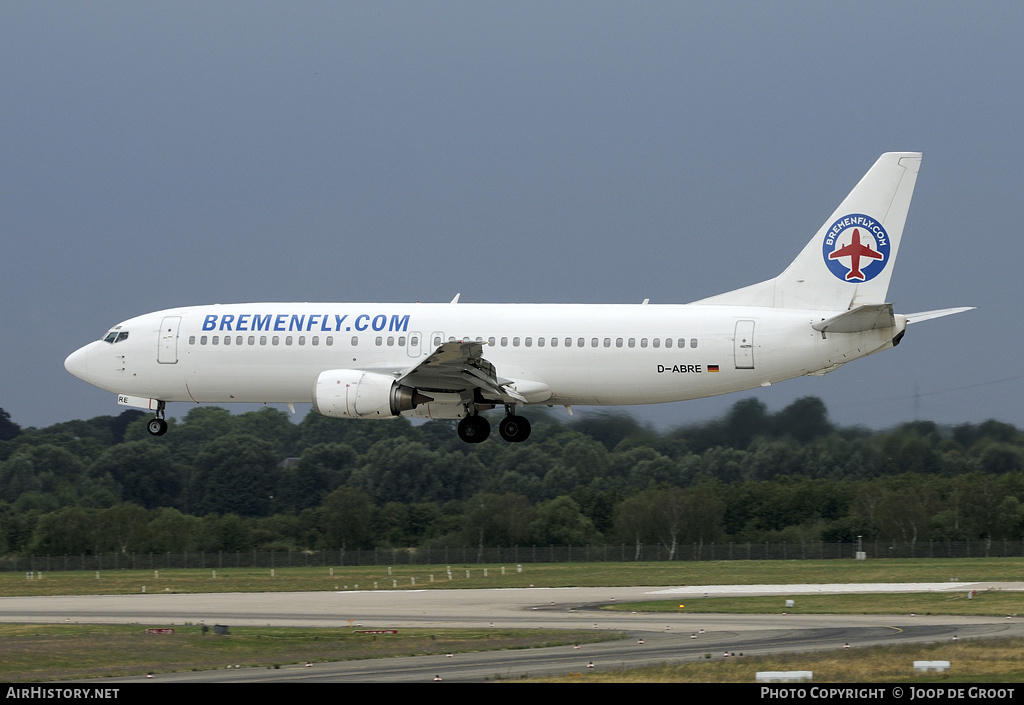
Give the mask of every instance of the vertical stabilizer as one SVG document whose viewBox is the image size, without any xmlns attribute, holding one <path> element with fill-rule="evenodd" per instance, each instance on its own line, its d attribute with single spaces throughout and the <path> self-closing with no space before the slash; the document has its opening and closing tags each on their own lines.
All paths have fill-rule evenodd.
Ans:
<svg viewBox="0 0 1024 705">
<path fill-rule="evenodd" d="M 864 305 L 885 303 L 886 296 L 922 157 L 921 153 L 893 152 L 882 155 L 784 272 L 774 279 L 703 300 L 698 303 L 841 311 Z"/>
</svg>

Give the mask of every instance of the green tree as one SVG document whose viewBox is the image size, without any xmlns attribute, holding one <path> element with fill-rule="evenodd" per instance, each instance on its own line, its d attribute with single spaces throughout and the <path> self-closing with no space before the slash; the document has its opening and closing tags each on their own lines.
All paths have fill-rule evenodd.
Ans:
<svg viewBox="0 0 1024 705">
<path fill-rule="evenodd" d="M 508 492 L 503 494 L 480 493 L 465 501 L 463 514 L 465 541 L 475 543 L 481 551 L 484 546 L 504 545 L 509 546 L 523 543 L 528 537 L 529 527 L 535 513 L 531 504 L 525 496 Z"/>
<path fill-rule="evenodd" d="M 195 549 L 202 519 L 193 516 L 184 514 L 174 508 L 161 508 L 155 512 L 149 522 L 147 532 L 148 542 L 145 552 L 180 554 Z"/>
<path fill-rule="evenodd" d="M 185 478 L 183 468 L 175 461 L 168 447 L 144 441 L 130 441 L 109 448 L 90 466 L 89 474 L 95 477 L 110 476 L 120 488 L 120 496 L 123 501 L 137 504 L 148 509 L 160 507 L 181 507 Z"/>
<path fill-rule="evenodd" d="M 592 438 L 603 445 L 609 452 L 613 450 L 625 439 L 632 436 L 644 435 L 650 433 L 634 417 L 621 413 L 599 412 L 595 414 L 588 414 L 571 423 L 569 428 Z"/>
<path fill-rule="evenodd" d="M 103 552 L 116 551 L 123 554 L 143 551 L 148 544 L 149 517 L 145 509 L 138 505 L 129 503 L 123 503 L 106 509 L 99 510 L 96 515 L 96 542 Z"/>
<path fill-rule="evenodd" d="M 270 444 L 275 454 L 279 457 L 284 457 L 296 443 L 300 435 L 298 427 L 292 423 L 288 414 L 280 410 L 269 407 L 265 407 L 257 411 L 244 413 L 233 418 L 233 429 L 235 433 L 254 436 Z"/>
<path fill-rule="evenodd" d="M 75 454 L 62 447 L 46 443 L 40 445 L 22 446 L 5 462 L 0 466 L 0 499 L 14 503 L 23 492 L 38 492 L 57 496 L 59 503 L 63 505 L 75 503 L 88 488 L 83 464 Z"/>
<path fill-rule="evenodd" d="M 652 520 L 650 509 L 650 494 L 653 490 L 646 490 L 621 501 L 615 506 L 614 515 L 614 523 L 615 531 L 622 541 L 631 543 L 634 547 L 634 561 L 640 561 L 642 554 L 642 546 L 650 540 L 653 533 Z"/>
<path fill-rule="evenodd" d="M 69 506 L 57 511 L 40 516 L 34 530 L 29 550 L 33 555 L 66 555 L 95 554 L 100 552 L 97 542 L 97 529 L 96 510 L 86 509 L 74 506 Z"/>
<path fill-rule="evenodd" d="M 279 505 L 290 511 L 299 511 L 320 506 L 326 496 L 349 479 L 358 459 L 357 453 L 345 443 L 322 443 L 307 447 L 297 462 L 288 464 L 282 471 L 278 487 Z"/>
<path fill-rule="evenodd" d="M 815 438 L 829 435 L 833 430 L 833 426 L 828 420 L 827 410 L 822 400 L 816 397 L 804 397 L 794 401 L 772 419 L 777 435 L 788 435 L 803 443 L 807 443 Z"/>
<path fill-rule="evenodd" d="M 270 444 L 258 438 L 242 435 L 232 435 L 209 442 L 195 458 L 195 476 L 190 492 L 193 501 L 191 505 L 198 514 L 220 513 L 232 513 L 248 517 L 269 515 L 274 507 L 274 494 L 279 475 L 276 458 Z"/>
<path fill-rule="evenodd" d="M 13 439 L 18 436 L 21 432 L 20 426 L 12 421 L 9 413 L 0 407 L 0 441 L 8 441 Z"/>
<path fill-rule="evenodd" d="M 408 438 L 394 438 L 381 441 L 373 445 L 363 458 L 363 465 L 349 476 L 348 484 L 363 490 L 379 504 L 395 501 L 410 503 L 430 501 L 439 502 L 462 498 L 470 494 L 479 486 L 483 468 L 474 457 L 457 453 L 435 452 Z"/>
<path fill-rule="evenodd" d="M 250 550 L 253 546 L 250 526 L 246 520 L 234 513 L 228 513 L 222 516 L 213 514 L 203 517 L 199 522 L 197 529 L 197 548 L 202 551 L 211 552 L 234 552 Z"/>
<path fill-rule="evenodd" d="M 581 512 L 578 504 L 569 497 L 563 496 L 542 503 L 536 507 L 534 519 L 530 522 L 529 533 L 535 544 L 561 545 L 584 545 L 596 539 L 597 535 L 592 522 Z"/>
<path fill-rule="evenodd" d="M 375 507 L 370 497 L 363 491 L 350 487 L 342 487 L 327 495 L 322 508 L 322 531 L 328 548 L 347 550 L 373 547 L 372 520 Z"/>
</svg>

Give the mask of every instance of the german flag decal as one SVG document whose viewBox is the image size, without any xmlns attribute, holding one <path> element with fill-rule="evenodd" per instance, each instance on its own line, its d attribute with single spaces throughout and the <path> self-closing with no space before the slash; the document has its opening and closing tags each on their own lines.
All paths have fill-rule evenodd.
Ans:
<svg viewBox="0 0 1024 705">
<path fill-rule="evenodd" d="M 708 365 L 706 370 L 710 373 L 715 373 L 719 372 L 719 365 Z"/>
</svg>

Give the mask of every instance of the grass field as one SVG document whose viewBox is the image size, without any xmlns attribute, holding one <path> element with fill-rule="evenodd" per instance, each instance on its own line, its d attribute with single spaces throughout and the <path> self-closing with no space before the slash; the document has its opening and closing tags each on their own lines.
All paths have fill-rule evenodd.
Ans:
<svg viewBox="0 0 1024 705">
<path fill-rule="evenodd" d="M 629 669 L 600 669 L 594 672 L 566 674 L 556 677 L 530 679 L 532 682 L 643 683 L 753 683 L 757 671 L 813 671 L 813 683 L 852 683 L 856 684 L 899 683 L 918 685 L 942 683 L 1024 683 L 1024 639 L 1009 639 L 968 641 L 861 648 L 824 652 L 724 659 L 720 658 L 698 659 L 688 663 Z M 951 665 L 950 671 L 921 673 L 914 671 L 912 663 L 917 660 L 948 660 Z M 1018 699 L 1024 689 L 1014 688 Z"/>
<path fill-rule="evenodd" d="M 0 597 L 34 595 L 199 593 L 397 589 L 598 586 L 753 584 L 1024 581 L 1024 559 L 977 558 L 973 559 L 911 559 L 863 561 L 722 561 L 718 562 L 477 565 L 266 569 L 70 572 L 0 574 Z M 174 635 L 146 636 L 143 626 L 61 625 L 0 625 L 0 681 L 19 682 L 226 667 L 226 663 L 273 668 L 279 664 L 488 649 L 517 648 L 608 638 L 608 634 L 505 630 L 403 630 L 397 638 L 360 636 L 346 629 L 233 628 L 231 637 L 202 636 L 198 627 L 177 627 Z M 912 645 L 799 656 L 799 670 L 815 670 L 815 682 L 959 681 L 1024 682 L 1024 639 L 987 642 L 962 641 L 955 645 Z M 1024 614 L 1024 593 L 988 591 L 966 600 L 966 592 L 881 595 L 795 595 L 796 607 L 786 609 L 783 597 L 712 597 L 685 600 L 685 612 L 807 613 Z M 713 659 L 652 669 L 568 675 L 563 679 L 627 682 L 751 682 L 755 670 L 793 670 L 796 657 L 778 656 L 731 662 Z M 949 675 L 914 676 L 904 662 L 954 658 L 957 666 Z M 679 599 L 617 607 L 679 611 Z"/>
<path fill-rule="evenodd" d="M 471 651 L 527 648 L 599 641 L 620 638 L 618 634 L 545 630 L 441 630 L 403 629 L 394 635 L 359 634 L 357 630 L 324 628 L 231 628 L 229 636 L 203 635 L 199 626 L 174 627 L 174 634 L 148 635 L 144 626 L 59 624 L 55 625 L 0 625 L 0 682 L 50 681 L 163 672 L 219 669 L 230 665 L 273 668 L 283 664 L 333 661 Z"/>
<path fill-rule="evenodd" d="M 28 578 L 25 573 L 0 573 L 0 596 L 171 593 L 278 592 L 385 589 L 560 587 L 605 587 L 647 585 L 769 584 L 816 583 L 991 581 L 1024 581 L 1024 558 L 973 558 L 969 559 L 883 559 L 871 561 L 829 560 L 610 563 L 493 565 L 377 566 L 318 568 L 240 569 L 119 570 L 95 572 L 50 572 Z"/>
<path fill-rule="evenodd" d="M 681 613 L 806 614 L 893 614 L 1002 616 L 1024 614 L 1024 592 L 980 591 L 969 600 L 966 592 L 939 593 L 846 594 L 737 597 L 717 597 L 664 600 L 645 602 L 619 603 L 602 607 L 607 610 Z M 786 600 L 793 600 L 794 606 L 786 607 Z"/>
</svg>

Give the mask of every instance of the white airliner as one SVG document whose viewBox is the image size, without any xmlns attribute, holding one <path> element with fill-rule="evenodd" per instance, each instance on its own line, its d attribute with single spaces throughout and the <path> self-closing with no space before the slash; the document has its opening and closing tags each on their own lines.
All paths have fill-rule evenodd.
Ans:
<svg viewBox="0 0 1024 705">
<path fill-rule="evenodd" d="M 165 310 L 129 319 L 66 358 L 65 366 L 74 376 L 118 395 L 119 404 L 155 410 L 148 427 L 154 436 L 166 433 L 166 402 L 221 403 L 238 402 L 311 403 L 321 415 L 374 420 L 402 416 L 457 419 L 460 439 L 473 444 L 487 439 L 491 424 L 478 412 L 503 406 L 506 414 L 498 429 L 505 440 L 518 443 L 529 437 L 530 423 L 515 410 L 530 405 L 630 405 L 680 401 L 750 389 L 805 375 L 823 375 L 850 361 L 898 345 L 908 324 L 964 311 L 968 306 L 899 316 L 885 299 L 921 160 L 920 153 L 884 153 L 783 273 L 769 281 L 683 305 L 460 304 L 458 295 L 448 304 L 318 303 L 261 303 L 195 306 Z"/>
</svg>

